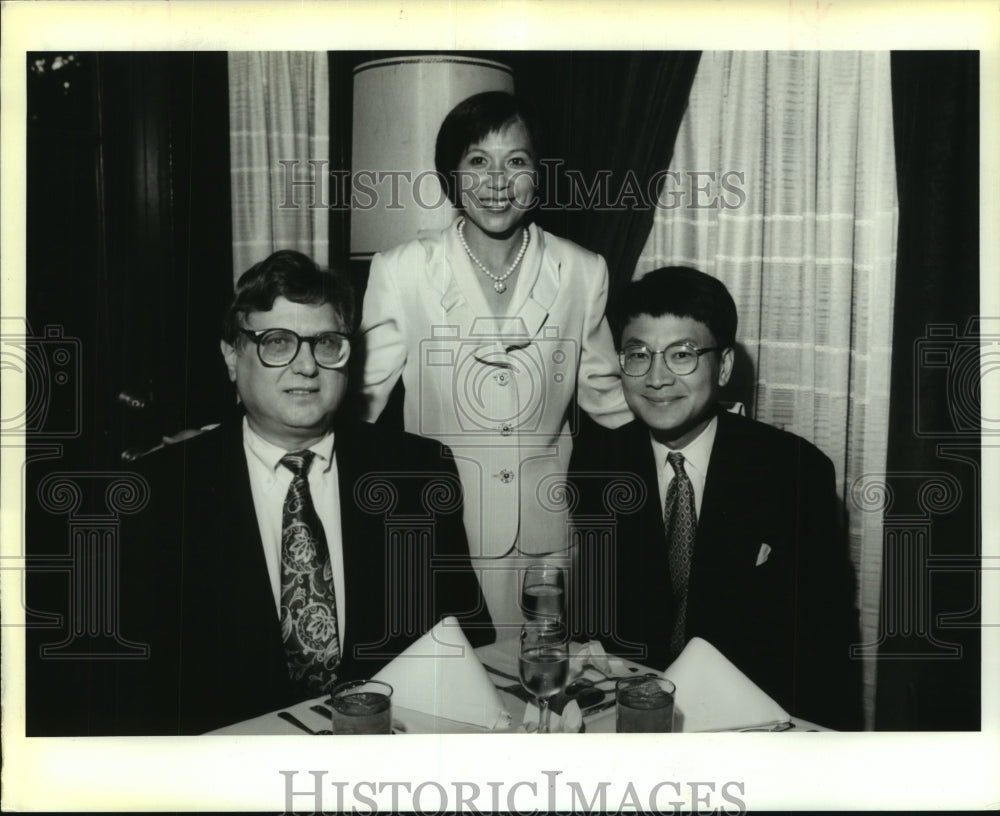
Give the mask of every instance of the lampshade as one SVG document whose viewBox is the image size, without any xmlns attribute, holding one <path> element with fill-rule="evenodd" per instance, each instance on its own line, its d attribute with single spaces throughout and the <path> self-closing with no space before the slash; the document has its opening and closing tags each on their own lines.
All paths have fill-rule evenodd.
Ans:
<svg viewBox="0 0 1000 816">
<path fill-rule="evenodd" d="M 514 92 L 512 69 L 499 63 L 476 58 L 444 55 L 426 55 L 378 60 L 357 65 L 354 72 L 352 155 L 353 200 L 351 210 L 351 258 L 359 260 L 414 238 L 421 229 L 442 229 L 457 215 L 434 173 L 435 143 L 439 127 L 449 111 L 462 100 L 480 92 L 496 90 Z"/>
</svg>

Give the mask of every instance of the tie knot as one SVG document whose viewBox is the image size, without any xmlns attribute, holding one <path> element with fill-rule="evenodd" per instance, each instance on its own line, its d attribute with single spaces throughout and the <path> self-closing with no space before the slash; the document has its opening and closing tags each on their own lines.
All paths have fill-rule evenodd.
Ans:
<svg viewBox="0 0 1000 816">
<path fill-rule="evenodd" d="M 301 476 L 307 473 L 315 455 L 314 451 L 308 450 L 304 450 L 286 454 L 279 463 L 287 468 L 296 476 Z"/>
<path fill-rule="evenodd" d="M 683 464 L 685 460 L 683 454 L 676 452 L 670 452 L 667 456 L 667 460 L 674 470 L 675 475 L 682 475 L 684 472 Z"/>
</svg>

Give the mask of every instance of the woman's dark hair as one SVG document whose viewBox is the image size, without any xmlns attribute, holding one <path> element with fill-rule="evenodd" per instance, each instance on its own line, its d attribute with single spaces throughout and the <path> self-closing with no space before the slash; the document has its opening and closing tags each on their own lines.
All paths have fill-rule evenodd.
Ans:
<svg viewBox="0 0 1000 816">
<path fill-rule="evenodd" d="M 252 313 L 270 311 L 279 296 L 293 302 L 318 305 L 328 303 L 332 306 L 349 333 L 354 327 L 354 296 L 352 284 L 344 273 L 323 269 L 304 254 L 293 250 L 278 250 L 243 273 L 237 282 L 234 297 L 223 320 L 223 340 L 234 346 L 240 336 L 239 329 L 245 326 L 247 316 Z"/>
<path fill-rule="evenodd" d="M 511 94 L 501 91 L 488 91 L 471 96 L 460 103 L 449 112 L 438 131 L 435 153 L 435 166 L 452 204 L 459 205 L 455 172 L 462 157 L 470 146 L 480 141 L 491 133 L 498 132 L 515 122 L 521 122 L 527 131 L 531 142 L 533 158 L 537 158 L 539 147 L 539 126 L 533 111 L 525 101 Z"/>
<path fill-rule="evenodd" d="M 671 315 L 690 318 L 706 325 L 720 347 L 729 348 L 734 347 L 738 320 L 736 305 L 726 286 L 720 280 L 696 269 L 685 267 L 662 267 L 650 272 L 640 279 L 629 284 L 624 290 L 617 308 L 619 326 L 623 328 L 629 320 L 644 314 L 656 317 Z"/>
</svg>

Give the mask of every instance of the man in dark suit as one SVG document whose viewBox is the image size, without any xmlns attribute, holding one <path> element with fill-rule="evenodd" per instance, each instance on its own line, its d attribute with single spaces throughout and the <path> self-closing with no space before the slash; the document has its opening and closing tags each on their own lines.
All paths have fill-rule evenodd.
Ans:
<svg viewBox="0 0 1000 816">
<path fill-rule="evenodd" d="M 370 676 L 446 615 L 456 614 L 474 646 L 494 640 L 494 631 L 470 564 L 462 520 L 461 488 L 450 453 L 436 442 L 336 418 L 347 390 L 353 298 L 347 277 L 320 269 L 301 253 L 281 250 L 242 275 L 226 319 L 221 349 L 243 411 L 233 420 L 143 460 L 150 505 L 121 527 L 121 636 L 151 648 L 147 660 L 65 662 L 35 669 L 34 705 L 29 691 L 29 733 L 198 734 L 327 692 L 338 682 Z"/>
<path fill-rule="evenodd" d="M 860 664 L 849 658 L 849 646 L 858 639 L 853 580 L 831 461 L 805 439 L 721 409 L 718 396 L 732 374 L 737 316 L 734 302 L 723 283 L 695 269 L 661 268 L 628 286 L 621 303 L 620 361 L 625 396 L 637 419 L 614 431 L 586 424 L 575 443 L 569 478 L 576 494 L 573 532 L 578 544 L 579 635 L 602 638 L 607 648 L 664 670 L 693 636 L 707 640 L 792 714 L 838 729 L 860 728 Z"/>
</svg>

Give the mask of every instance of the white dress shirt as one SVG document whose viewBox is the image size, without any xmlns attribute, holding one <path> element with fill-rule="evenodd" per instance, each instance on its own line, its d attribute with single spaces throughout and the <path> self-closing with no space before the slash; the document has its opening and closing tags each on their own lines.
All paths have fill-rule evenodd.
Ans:
<svg viewBox="0 0 1000 816">
<path fill-rule="evenodd" d="M 651 437 L 657 471 L 661 512 L 665 510 L 666 493 L 670 483 L 674 478 L 674 470 L 667 460 L 667 455 L 672 452 L 681 453 L 684 457 L 683 467 L 693 486 L 696 514 L 700 518 L 702 501 L 710 458 L 716 434 L 718 421 L 714 416 L 704 430 L 693 440 L 684 447 L 675 451 Z"/>
<path fill-rule="evenodd" d="M 292 478 L 291 471 L 279 463 L 282 457 L 290 452 L 267 441 L 254 432 L 244 417 L 243 426 L 243 438 L 256 514 L 275 603 L 276 613 L 280 615 L 280 565 L 283 504 Z M 319 442 L 309 448 L 316 456 L 309 470 L 308 483 L 315 508 L 323 526 L 331 560 L 337 609 L 338 629 L 341 645 L 345 636 L 345 585 L 338 474 L 334 450 L 334 435 L 332 431 Z"/>
</svg>

